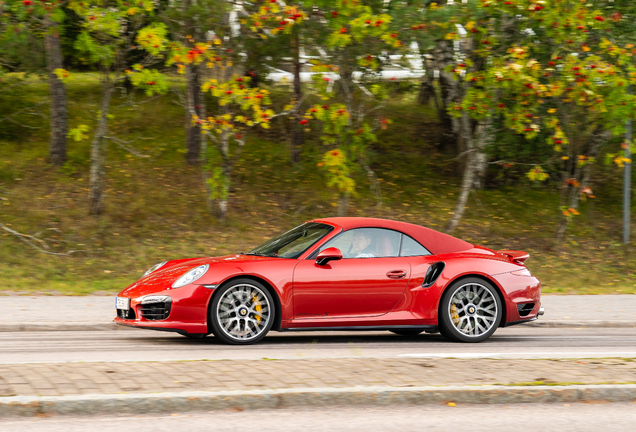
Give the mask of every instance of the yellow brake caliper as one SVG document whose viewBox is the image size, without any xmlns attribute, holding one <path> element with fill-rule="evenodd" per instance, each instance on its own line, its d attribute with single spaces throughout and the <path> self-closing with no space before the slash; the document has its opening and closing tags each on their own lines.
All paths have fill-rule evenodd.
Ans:
<svg viewBox="0 0 636 432">
<path fill-rule="evenodd" d="M 455 304 L 453 303 L 451 306 L 450 311 L 451 317 L 455 325 L 458 325 L 459 321 L 459 316 L 457 312 L 457 308 Z"/>
<path fill-rule="evenodd" d="M 262 319 L 260 312 L 262 309 L 262 307 L 256 296 L 253 296 L 252 301 L 256 304 L 255 308 L 254 308 L 257 313 L 255 316 L 256 320 L 260 322 Z"/>
</svg>

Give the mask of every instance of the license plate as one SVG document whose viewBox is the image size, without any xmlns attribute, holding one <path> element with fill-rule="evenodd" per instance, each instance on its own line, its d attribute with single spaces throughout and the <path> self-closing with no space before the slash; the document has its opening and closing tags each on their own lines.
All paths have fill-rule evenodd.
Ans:
<svg viewBox="0 0 636 432">
<path fill-rule="evenodd" d="M 130 298 L 118 297 L 116 297 L 116 309 L 119 309 L 126 310 L 130 309 Z"/>
</svg>

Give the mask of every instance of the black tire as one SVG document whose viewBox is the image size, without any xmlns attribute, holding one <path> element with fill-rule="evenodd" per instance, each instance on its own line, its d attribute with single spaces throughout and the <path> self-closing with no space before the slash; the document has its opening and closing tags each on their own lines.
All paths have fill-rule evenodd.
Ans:
<svg viewBox="0 0 636 432">
<path fill-rule="evenodd" d="M 212 332 L 218 339 L 228 344 L 239 345 L 246 345 L 256 343 L 266 336 L 273 325 L 275 317 L 275 305 L 272 297 L 268 290 L 260 283 L 251 279 L 237 279 L 217 289 L 211 302 L 208 318 Z M 251 334 L 246 334 L 249 330 Z"/>
<path fill-rule="evenodd" d="M 452 341 L 473 343 L 480 342 L 490 337 L 498 328 L 501 320 L 503 311 L 502 300 L 498 292 L 491 283 L 479 278 L 471 277 L 459 280 L 446 289 L 441 299 L 438 314 L 439 331 L 443 336 Z M 451 302 L 455 297 L 455 308 L 453 314 Z M 457 301 L 463 294 L 468 294 L 459 302 Z M 457 303 L 461 304 L 463 309 L 457 310 Z M 470 300 L 471 291 L 475 296 Z M 473 304 L 476 299 L 480 304 Z M 475 308 L 471 313 L 471 306 Z M 493 307 L 497 310 L 492 311 Z M 480 330 L 480 326 L 484 331 Z"/>
<path fill-rule="evenodd" d="M 405 336 L 410 337 L 418 335 L 424 331 L 425 330 L 413 329 L 397 329 L 395 330 L 391 330 L 389 331 L 393 333 L 401 336 Z"/>
</svg>

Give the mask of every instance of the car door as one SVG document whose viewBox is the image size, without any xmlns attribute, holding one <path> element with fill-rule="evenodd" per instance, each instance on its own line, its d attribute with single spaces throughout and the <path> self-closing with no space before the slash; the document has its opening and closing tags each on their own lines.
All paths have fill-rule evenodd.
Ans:
<svg viewBox="0 0 636 432">
<path fill-rule="evenodd" d="M 411 272 L 408 260 L 399 256 L 401 234 L 392 230 L 373 228 L 360 228 L 342 233 L 322 246 L 320 250 L 330 247 L 336 247 L 342 252 L 343 258 L 319 266 L 313 256 L 298 263 L 294 270 L 293 286 L 294 319 L 338 318 L 375 316 L 387 313 L 395 306 L 405 291 Z M 363 235 L 371 241 L 361 250 L 355 238 Z"/>
</svg>

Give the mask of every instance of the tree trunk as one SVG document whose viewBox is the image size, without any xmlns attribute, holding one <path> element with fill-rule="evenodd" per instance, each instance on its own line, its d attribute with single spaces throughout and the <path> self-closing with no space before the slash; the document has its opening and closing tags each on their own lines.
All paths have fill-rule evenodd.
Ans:
<svg viewBox="0 0 636 432">
<path fill-rule="evenodd" d="M 437 102 L 437 97 L 435 89 L 433 84 L 434 80 L 434 71 L 426 67 L 424 75 L 421 82 L 418 94 L 418 103 L 424 105 L 428 105 L 432 98 L 435 102 L 439 110 Z"/>
<path fill-rule="evenodd" d="M 437 47 L 431 52 L 432 60 L 429 62 L 432 69 L 439 71 L 439 76 L 438 81 L 440 86 L 441 102 L 438 106 L 438 116 L 443 130 L 440 142 L 440 149 L 452 149 L 452 152 L 458 154 L 466 150 L 460 147 L 458 137 L 460 128 L 458 123 L 448 112 L 449 106 L 460 99 L 460 80 L 456 77 L 454 72 L 447 70 L 448 66 L 456 64 L 452 42 L 444 40 L 438 42 Z"/>
<path fill-rule="evenodd" d="M 560 207 L 566 206 L 573 209 L 578 210 L 580 202 L 581 193 L 580 188 L 589 187 L 590 183 L 592 164 L 588 163 L 581 167 L 577 165 L 578 155 L 571 140 L 568 149 L 568 162 L 566 165 L 566 170 L 562 173 L 563 183 L 561 191 Z M 612 135 L 609 131 L 597 127 L 589 138 L 586 148 L 587 157 L 597 158 L 603 145 L 610 140 Z M 557 242 L 561 243 L 564 239 L 569 219 L 561 213 L 556 235 Z M 579 183 L 579 187 L 572 184 L 567 179 L 572 179 Z"/>
<path fill-rule="evenodd" d="M 225 221 L 227 217 L 228 213 L 228 208 L 230 188 L 230 180 L 231 168 L 230 163 L 226 160 L 224 160 L 222 170 L 223 175 L 223 179 L 222 190 L 221 195 L 217 201 L 217 216 L 220 220 Z"/>
<path fill-rule="evenodd" d="M 292 120 L 293 124 L 291 128 L 291 138 L 290 161 L 293 164 L 299 163 L 302 146 L 304 142 L 304 138 L 303 127 L 300 123 L 302 116 L 300 106 L 294 112 Z M 293 88 L 294 98 L 297 105 L 302 100 L 302 91 L 300 77 L 300 73 L 302 68 L 302 64 L 300 59 L 299 34 L 298 30 L 294 29 L 293 31 L 291 44 L 293 57 L 293 75 L 294 73 Z"/>
<path fill-rule="evenodd" d="M 111 79 L 107 72 L 102 74 L 102 88 L 100 106 L 100 114 L 96 131 L 91 146 L 90 188 L 90 215 L 98 215 L 102 213 L 104 208 L 103 203 L 103 197 L 105 186 L 105 177 L 104 166 L 106 147 L 105 140 L 102 138 L 106 135 L 108 128 L 108 115 L 113 87 Z"/>
<path fill-rule="evenodd" d="M 200 126 L 192 122 L 193 113 L 201 117 L 201 96 L 200 91 L 201 85 L 199 75 L 200 66 L 191 64 L 186 66 L 185 70 L 186 78 L 186 88 L 185 92 L 186 110 L 185 120 L 186 136 L 186 150 L 187 148 L 186 160 L 189 165 L 196 165 L 200 163 L 201 135 Z"/>
<path fill-rule="evenodd" d="M 455 210 L 447 228 L 446 232 L 450 234 L 455 230 L 464 213 L 469 195 L 471 191 L 477 185 L 476 181 L 479 177 L 479 171 L 486 166 L 487 158 L 483 152 L 484 148 L 493 140 L 492 127 L 492 118 L 488 117 L 478 124 L 473 135 L 471 121 L 467 113 L 464 113 L 461 118 L 461 134 L 467 146 L 467 155 L 460 193 Z"/>
<path fill-rule="evenodd" d="M 350 195 L 346 193 L 340 193 L 338 197 L 338 201 L 337 214 L 338 217 L 343 217 L 347 216 L 349 208 L 350 200 Z"/>
<path fill-rule="evenodd" d="M 44 22 L 46 31 L 45 40 L 45 45 L 47 68 L 49 76 L 50 108 L 50 161 L 55 165 L 62 165 L 66 160 L 66 154 L 68 127 L 67 98 L 65 84 L 54 72 L 57 69 L 63 69 L 63 58 L 61 50 L 60 37 L 58 23 L 52 22 L 49 14 L 45 14 Z"/>
</svg>

